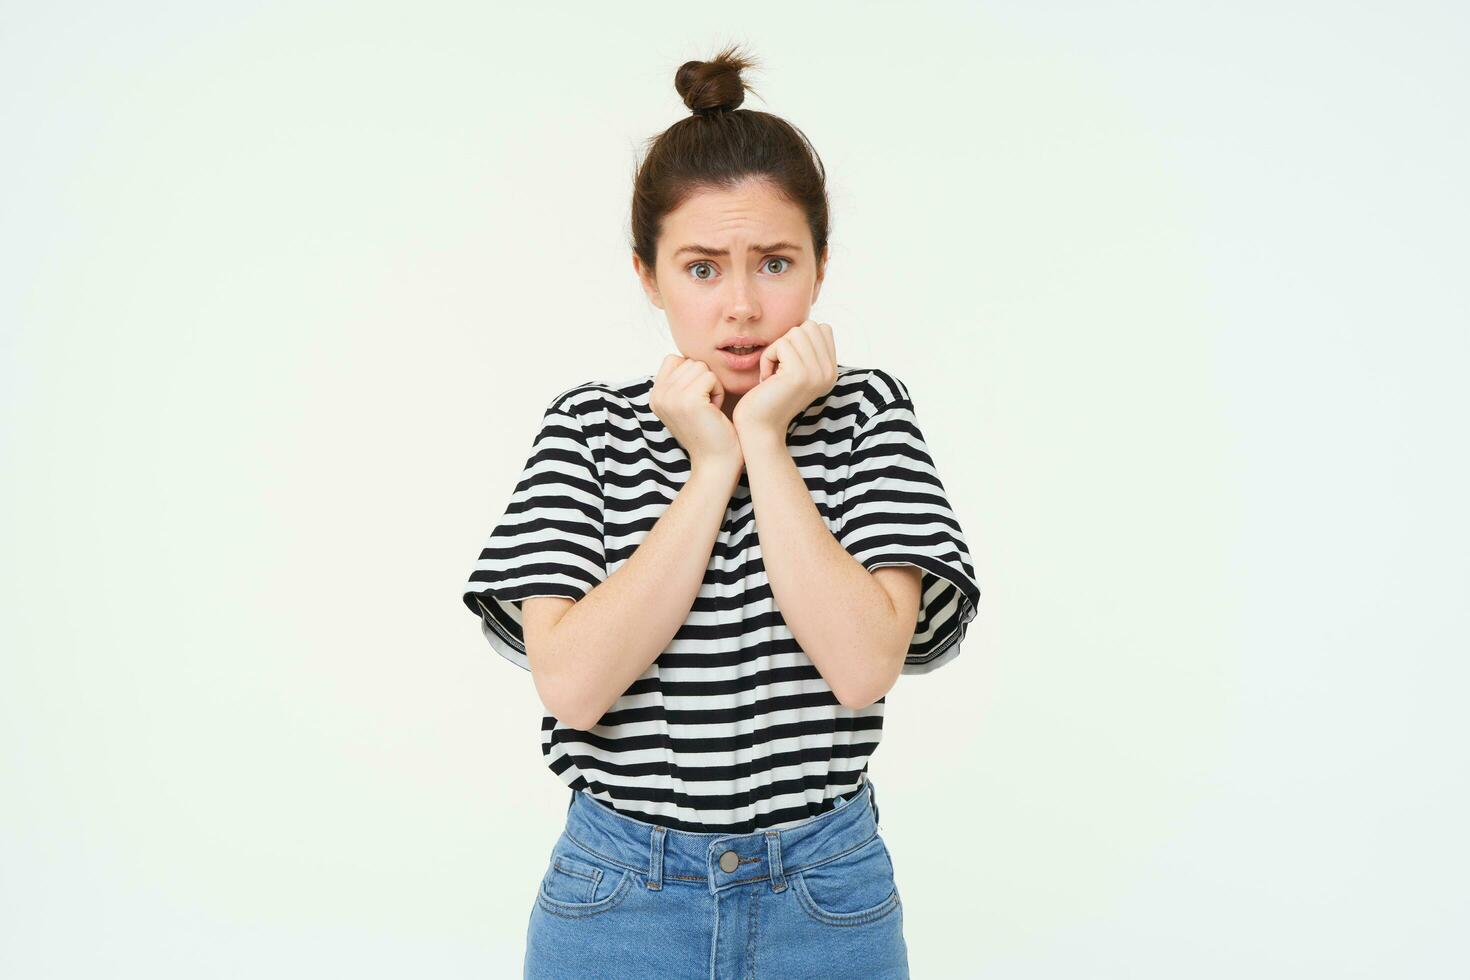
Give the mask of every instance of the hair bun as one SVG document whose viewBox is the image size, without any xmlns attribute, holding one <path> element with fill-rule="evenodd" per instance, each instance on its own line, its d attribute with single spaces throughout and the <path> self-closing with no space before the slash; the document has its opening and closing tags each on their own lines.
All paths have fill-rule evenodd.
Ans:
<svg viewBox="0 0 1470 980">
<path fill-rule="evenodd" d="M 675 75 L 675 89 L 692 112 L 701 114 L 734 110 L 743 103 L 745 91 L 750 88 L 741 77 L 741 72 L 757 64 L 750 57 L 736 53 L 736 48 L 733 44 L 717 54 L 710 61 L 689 61 L 680 66 Z"/>
</svg>

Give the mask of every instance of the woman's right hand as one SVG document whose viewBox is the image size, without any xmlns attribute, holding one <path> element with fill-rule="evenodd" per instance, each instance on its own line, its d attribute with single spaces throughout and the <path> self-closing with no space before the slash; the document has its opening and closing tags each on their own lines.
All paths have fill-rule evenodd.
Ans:
<svg viewBox="0 0 1470 980">
<path fill-rule="evenodd" d="M 665 357 L 656 376 L 650 396 L 650 407 L 669 429 L 690 457 L 692 467 L 710 465 L 734 468 L 738 472 L 743 465 L 743 457 L 737 433 L 731 421 L 721 410 L 725 391 L 715 374 L 705 362 L 671 353 Z"/>
</svg>

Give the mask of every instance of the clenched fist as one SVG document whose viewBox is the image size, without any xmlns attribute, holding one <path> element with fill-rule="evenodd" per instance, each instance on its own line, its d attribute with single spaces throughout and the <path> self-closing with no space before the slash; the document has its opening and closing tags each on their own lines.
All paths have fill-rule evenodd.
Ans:
<svg viewBox="0 0 1470 980">
<path fill-rule="evenodd" d="M 650 407 L 669 429 L 690 457 L 692 467 L 711 465 L 739 470 L 743 465 L 743 455 L 734 425 L 723 412 L 724 389 L 714 372 L 705 362 L 671 353 L 665 357 L 656 376 L 650 397 Z"/>
</svg>

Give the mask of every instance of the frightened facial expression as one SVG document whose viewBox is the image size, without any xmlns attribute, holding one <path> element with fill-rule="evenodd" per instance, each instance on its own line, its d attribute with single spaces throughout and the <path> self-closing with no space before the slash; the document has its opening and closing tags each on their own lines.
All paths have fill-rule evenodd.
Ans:
<svg viewBox="0 0 1470 980">
<path fill-rule="evenodd" d="M 731 190 L 703 189 L 695 192 L 664 219 L 657 250 L 656 275 L 651 275 L 635 254 L 633 261 L 651 301 L 665 311 L 675 345 L 683 356 L 709 364 L 728 394 L 738 395 L 754 387 L 760 380 L 758 357 L 752 367 L 734 367 L 718 348 L 736 336 L 752 337 L 765 348 L 806 319 L 818 295 L 825 269 L 825 254 L 820 267 L 814 253 L 811 233 L 803 212 L 764 181 L 748 181 Z"/>
</svg>

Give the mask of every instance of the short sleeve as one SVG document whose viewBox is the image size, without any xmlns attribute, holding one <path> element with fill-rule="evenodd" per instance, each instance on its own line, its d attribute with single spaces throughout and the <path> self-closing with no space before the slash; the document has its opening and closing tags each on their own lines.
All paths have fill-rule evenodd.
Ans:
<svg viewBox="0 0 1470 980">
<path fill-rule="evenodd" d="M 530 670 L 522 626 L 522 600 L 539 596 L 562 596 L 578 600 L 606 578 L 603 538 L 603 498 L 598 466 L 582 423 L 576 394 L 563 393 L 547 408 L 518 481 L 500 522 L 489 532 L 463 591 L 464 605 L 481 619 L 481 632 L 499 654 L 524 669 Z"/>
<path fill-rule="evenodd" d="M 894 565 L 912 565 L 921 569 L 921 600 L 916 626 L 902 670 L 905 675 L 931 672 L 956 657 L 968 625 L 975 618 L 980 592 L 968 546 L 922 434 L 909 393 L 903 382 L 889 373 L 875 370 L 863 390 L 844 485 L 842 519 L 838 540 L 867 570 Z"/>
</svg>

